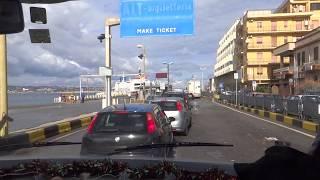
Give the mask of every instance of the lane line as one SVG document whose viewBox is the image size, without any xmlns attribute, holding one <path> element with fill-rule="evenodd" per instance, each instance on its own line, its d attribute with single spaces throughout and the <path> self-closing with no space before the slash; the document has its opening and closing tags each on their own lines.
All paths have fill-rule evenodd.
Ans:
<svg viewBox="0 0 320 180">
<path fill-rule="evenodd" d="M 271 124 L 287 129 L 295 132 L 306 136 L 310 138 L 315 139 L 315 136 L 312 135 L 298 130 L 288 127 L 284 125 L 273 122 L 259 117 L 249 114 L 237 110 L 221 104 L 214 102 L 214 103 L 218 105 L 229 109 L 234 111 L 248 116 L 253 118 L 261 120 L 270 124 Z"/>
<path fill-rule="evenodd" d="M 50 141 L 55 142 L 59 140 L 67 137 L 78 133 L 87 129 L 85 128 L 83 129 L 82 129 L 75 131 L 71 133 L 69 133 L 65 135 L 59 137 L 52 140 Z"/>
</svg>

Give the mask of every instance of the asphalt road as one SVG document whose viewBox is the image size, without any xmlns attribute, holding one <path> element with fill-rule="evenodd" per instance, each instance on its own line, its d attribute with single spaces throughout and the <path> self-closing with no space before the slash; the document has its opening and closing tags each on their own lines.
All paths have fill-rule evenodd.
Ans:
<svg viewBox="0 0 320 180">
<path fill-rule="evenodd" d="M 290 142 L 292 147 L 302 151 L 307 152 L 313 140 L 312 135 L 307 133 L 300 129 L 290 129 L 266 122 L 260 119 L 240 113 L 207 100 L 202 100 L 199 102 L 199 109 L 193 113 L 193 124 L 188 136 L 179 136 L 175 138 L 179 141 L 204 142 L 226 143 L 235 145 L 232 147 L 199 147 L 177 148 L 175 154 L 176 159 L 201 161 L 222 162 L 251 162 L 256 160 L 263 155 L 265 149 L 273 145 L 272 139 L 276 139 L 284 141 Z M 79 157 L 80 149 L 80 145 L 74 145 L 70 146 L 66 146 L 48 147 L 25 149 L 17 151 L 5 156 L 0 156 L 0 159 L 17 158 L 21 157 L 28 158 L 48 158 L 53 157 L 57 158 L 64 157 Z M 85 130 L 83 129 L 64 136 L 51 139 L 51 141 L 63 141 L 80 142 Z"/>
<path fill-rule="evenodd" d="M 98 101 L 89 101 L 82 104 L 55 104 L 44 106 L 36 106 L 24 107 L 9 109 L 9 116 L 15 120 L 9 123 L 9 130 L 10 132 L 23 129 L 35 127 L 42 124 L 54 121 L 61 120 L 65 118 L 75 117 L 83 114 L 100 111 L 101 107 L 101 101 L 97 100 Z"/>
</svg>

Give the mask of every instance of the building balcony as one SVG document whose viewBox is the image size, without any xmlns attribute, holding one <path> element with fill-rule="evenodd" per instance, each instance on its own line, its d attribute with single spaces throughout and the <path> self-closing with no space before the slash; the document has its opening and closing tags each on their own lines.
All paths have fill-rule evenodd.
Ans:
<svg viewBox="0 0 320 180">
<path fill-rule="evenodd" d="M 310 29 L 306 26 L 301 27 L 303 28 L 290 27 L 284 28 L 286 27 L 270 27 L 254 28 L 248 28 L 247 31 L 248 34 L 265 34 L 280 33 L 284 33 L 301 32 L 308 32 L 312 29 Z"/>
<path fill-rule="evenodd" d="M 247 48 L 252 50 L 255 49 L 266 49 L 271 50 L 277 47 L 276 46 L 276 45 L 261 43 L 263 44 L 250 44 L 250 42 L 247 46 Z"/>
<path fill-rule="evenodd" d="M 273 70 L 273 75 L 275 79 L 286 79 L 287 76 L 289 76 L 293 75 L 293 68 L 288 66 L 289 67 L 285 67 Z"/>
<path fill-rule="evenodd" d="M 246 65 L 269 65 L 267 64 L 271 63 L 271 61 L 266 59 L 248 59 L 246 63 Z"/>
<path fill-rule="evenodd" d="M 309 63 L 305 63 L 303 67 L 303 71 L 319 71 L 320 69 L 320 64 L 319 63 L 311 62 Z"/>
</svg>

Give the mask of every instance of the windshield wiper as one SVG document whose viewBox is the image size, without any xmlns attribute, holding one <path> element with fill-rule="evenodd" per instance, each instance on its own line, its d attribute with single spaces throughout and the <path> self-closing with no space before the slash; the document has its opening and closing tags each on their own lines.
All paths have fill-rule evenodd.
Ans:
<svg viewBox="0 0 320 180">
<path fill-rule="evenodd" d="M 231 144 L 227 144 L 211 143 L 193 142 L 174 142 L 176 143 L 162 144 L 156 144 L 144 145 L 132 146 L 124 148 L 115 149 L 114 152 L 110 153 L 108 153 L 108 155 L 112 155 L 119 154 L 125 152 L 138 150 L 145 149 L 155 149 L 162 148 L 181 147 L 220 147 L 233 147 L 233 145 Z"/>
<path fill-rule="evenodd" d="M 0 146 L 0 152 L 11 150 L 16 150 L 26 148 L 40 147 L 57 146 L 72 145 L 76 145 L 83 144 L 80 142 L 38 142 L 36 143 L 17 144 L 12 144 L 4 145 Z"/>
</svg>

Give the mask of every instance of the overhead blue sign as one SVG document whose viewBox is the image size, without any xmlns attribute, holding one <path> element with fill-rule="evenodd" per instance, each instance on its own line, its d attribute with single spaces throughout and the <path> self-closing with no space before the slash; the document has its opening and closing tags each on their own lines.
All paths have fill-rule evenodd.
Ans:
<svg viewBox="0 0 320 180">
<path fill-rule="evenodd" d="M 194 31 L 194 4 L 193 0 L 121 0 L 120 11 L 121 11 L 120 22 L 120 37 L 154 36 L 187 35 L 193 35 Z"/>
</svg>

